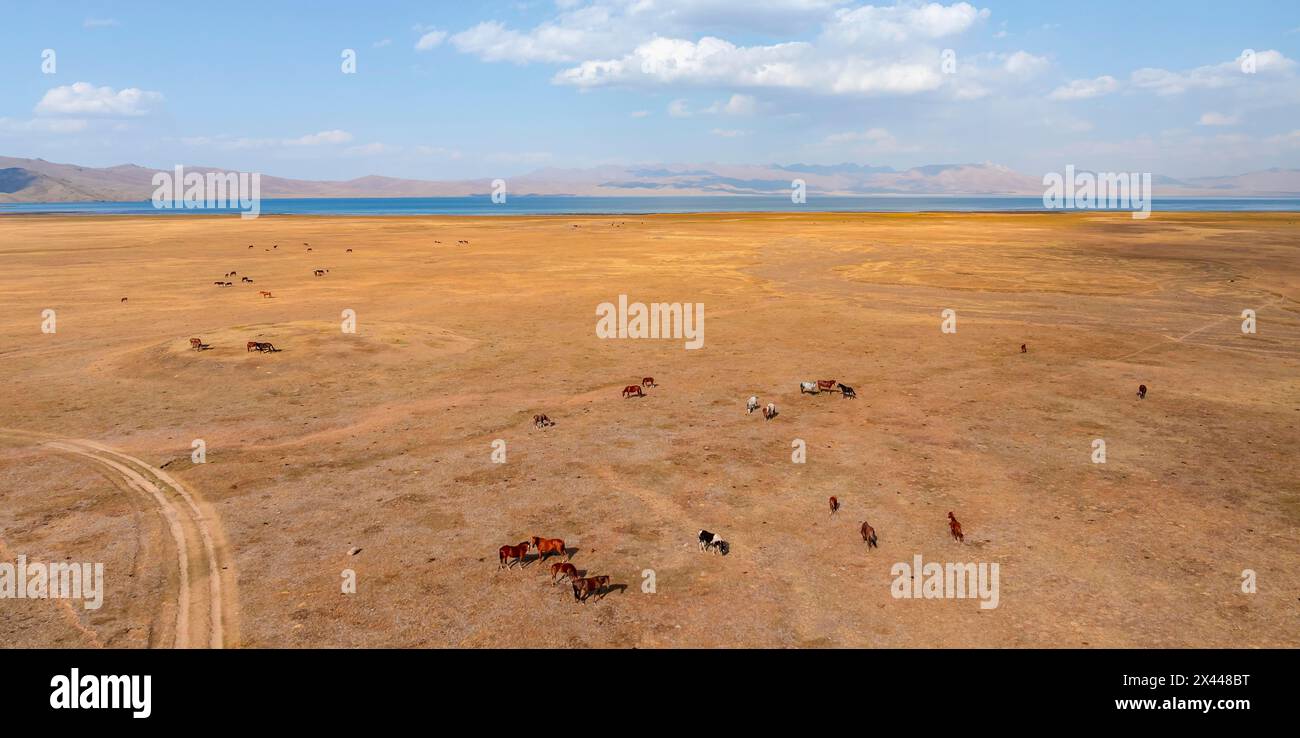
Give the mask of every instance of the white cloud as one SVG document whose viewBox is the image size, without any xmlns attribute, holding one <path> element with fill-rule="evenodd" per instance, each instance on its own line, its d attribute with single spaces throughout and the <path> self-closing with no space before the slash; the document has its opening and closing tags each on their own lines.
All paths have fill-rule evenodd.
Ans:
<svg viewBox="0 0 1300 738">
<path fill-rule="evenodd" d="M 1150 91 L 1161 96 L 1177 95 L 1195 89 L 1218 89 L 1247 83 L 1253 78 L 1289 75 L 1297 63 L 1275 50 L 1267 50 L 1254 53 L 1254 72 L 1248 73 L 1243 66 L 1246 60 L 1243 55 L 1232 61 L 1198 67 L 1190 70 L 1179 72 L 1156 68 L 1144 68 L 1134 71 L 1129 78 L 1134 88 Z"/>
<path fill-rule="evenodd" d="M 972 27 L 978 21 L 990 16 L 989 9 L 978 9 L 963 1 L 949 6 L 932 2 L 923 5 L 918 3 L 900 3 L 891 7 L 865 5 L 858 8 L 837 10 L 824 31 L 826 39 L 844 45 L 901 44 L 919 40 L 931 40 L 960 34 Z"/>
<path fill-rule="evenodd" d="M 828 135 L 816 146 L 833 148 L 839 151 L 851 151 L 867 154 L 877 154 L 907 152 L 919 150 L 917 146 L 906 146 L 900 143 L 894 135 L 884 128 L 875 127 L 863 130 L 845 132 Z"/>
<path fill-rule="evenodd" d="M 1047 96 L 1051 99 L 1062 100 L 1075 100 L 1092 98 L 1109 94 L 1119 89 L 1119 82 L 1113 76 L 1105 75 L 1094 79 L 1081 79 L 1072 81 L 1055 89 Z"/>
<path fill-rule="evenodd" d="M 1039 73 L 1050 66 L 1050 62 L 1046 57 L 1038 56 L 1025 51 L 1019 50 L 1007 56 L 1003 63 L 1003 69 L 1010 74 L 1018 76 L 1032 76 Z"/>
<path fill-rule="evenodd" d="M 87 29 L 114 27 L 121 25 L 116 19 L 108 18 L 88 18 L 83 21 L 83 27 Z"/>
<path fill-rule="evenodd" d="M 670 116 L 675 117 L 690 117 L 691 113 L 688 107 L 687 101 L 683 99 L 678 99 L 670 102 L 667 109 Z"/>
<path fill-rule="evenodd" d="M 1225 114 L 1211 111 L 1205 113 L 1200 116 L 1198 123 L 1203 126 L 1229 126 L 1236 125 L 1239 121 L 1238 116 Z"/>
<path fill-rule="evenodd" d="M 239 150 L 290 147 L 310 147 L 348 143 L 353 139 L 352 134 L 341 130 L 329 130 L 288 139 L 239 137 L 224 134 L 213 136 L 184 137 L 180 139 L 184 145 L 200 147 L 211 147 L 227 150 Z"/>
<path fill-rule="evenodd" d="M 447 31 L 435 30 L 429 30 L 422 35 L 415 44 L 415 49 L 419 51 L 425 51 L 433 49 L 440 45 L 446 39 L 448 35 Z"/>
<path fill-rule="evenodd" d="M 574 63 L 553 75 L 552 82 L 586 89 L 607 86 L 728 86 L 742 88 L 782 88 L 834 95 L 909 94 L 938 90 L 946 86 L 939 69 L 939 50 L 926 44 L 965 33 L 991 14 L 964 1 L 950 4 L 904 0 L 890 6 L 863 5 L 846 9 L 842 0 L 760 0 L 738 5 L 712 0 L 593 0 L 591 4 L 566 11 L 528 30 L 515 30 L 498 21 L 487 21 L 452 36 L 450 41 L 461 51 L 488 61 Z M 775 37 L 801 26 L 819 28 L 813 40 L 743 45 L 696 29 L 728 30 L 767 27 Z M 1047 61 L 1023 51 L 1007 58 L 1005 72 L 1023 76 L 1039 70 Z M 954 93 L 970 97 L 974 86 L 952 85 Z M 765 16 L 757 23 L 746 22 L 747 14 Z"/>
<path fill-rule="evenodd" d="M 285 145 L 296 146 L 312 146 L 347 143 L 353 139 L 352 134 L 342 130 L 335 129 L 302 136 L 298 138 L 283 141 Z"/>
<path fill-rule="evenodd" d="M 716 102 L 704 111 L 708 113 L 744 116 L 755 114 L 757 108 L 757 101 L 753 96 L 741 94 L 733 94 L 728 100 Z"/>
<path fill-rule="evenodd" d="M 86 82 L 78 82 L 71 85 L 56 87 L 47 91 L 34 110 L 39 115 L 76 115 L 106 117 L 135 117 L 145 115 L 162 102 L 164 96 L 160 93 L 129 88 L 118 91 L 108 86 L 96 87 Z"/>
</svg>

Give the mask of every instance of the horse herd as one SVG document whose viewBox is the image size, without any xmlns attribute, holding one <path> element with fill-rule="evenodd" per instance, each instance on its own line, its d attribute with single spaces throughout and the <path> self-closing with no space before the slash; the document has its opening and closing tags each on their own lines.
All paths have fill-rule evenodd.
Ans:
<svg viewBox="0 0 1300 738">
<path fill-rule="evenodd" d="M 564 557 L 564 561 L 553 563 L 550 568 L 552 586 L 567 579 L 570 583 L 575 602 L 585 603 L 590 596 L 597 595 L 600 600 L 611 590 L 618 587 L 609 585 L 610 579 L 609 575 L 587 576 L 579 576 L 579 571 L 570 561 L 572 556 L 563 539 L 549 539 L 533 535 L 530 539 L 515 545 L 504 545 L 499 548 L 499 569 L 508 569 L 517 562 L 522 570 L 528 563 L 527 555 L 530 547 L 537 552 L 534 561 L 543 562 L 551 554 Z"/>
</svg>

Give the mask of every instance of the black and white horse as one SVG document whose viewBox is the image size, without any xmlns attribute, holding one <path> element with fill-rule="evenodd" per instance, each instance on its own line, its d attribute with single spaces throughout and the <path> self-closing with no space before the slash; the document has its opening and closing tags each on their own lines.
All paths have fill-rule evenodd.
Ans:
<svg viewBox="0 0 1300 738">
<path fill-rule="evenodd" d="M 712 550 L 718 551 L 725 555 L 729 552 L 729 543 L 719 536 L 706 530 L 700 530 L 698 536 L 699 543 L 701 551 Z"/>
</svg>

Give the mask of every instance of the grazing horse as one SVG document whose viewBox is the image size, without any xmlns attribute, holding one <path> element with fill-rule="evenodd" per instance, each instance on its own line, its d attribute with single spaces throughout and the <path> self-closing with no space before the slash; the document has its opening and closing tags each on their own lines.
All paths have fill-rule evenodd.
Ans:
<svg viewBox="0 0 1300 738">
<path fill-rule="evenodd" d="M 247 247 L 250 249 L 254 248 L 254 245 L 251 244 Z"/>
<path fill-rule="evenodd" d="M 250 352 L 255 350 L 259 350 L 260 343 L 255 341 L 248 341 L 246 345 L 246 352 Z"/>
<path fill-rule="evenodd" d="M 644 397 L 645 395 L 640 385 L 627 385 L 622 392 L 624 398 L 633 397 Z"/>
<path fill-rule="evenodd" d="M 201 350 L 203 344 L 200 338 L 190 338 L 189 341 L 190 347 L 195 350 Z"/>
<path fill-rule="evenodd" d="M 836 388 L 837 381 L 832 379 L 833 380 L 817 380 L 817 387 L 818 391 L 830 391 Z"/>
<path fill-rule="evenodd" d="M 800 381 L 800 393 L 816 394 L 819 392 L 818 383 L 812 382 Z"/>
<path fill-rule="evenodd" d="M 551 565 L 550 569 L 553 587 L 557 582 L 557 578 L 562 579 L 567 576 L 571 579 L 577 579 L 577 569 L 573 564 L 565 562 L 558 562 Z"/>
<path fill-rule="evenodd" d="M 241 278 L 241 282 L 246 283 L 253 283 L 253 279 L 249 277 L 245 276 Z"/>
<path fill-rule="evenodd" d="M 729 551 L 729 544 L 720 536 L 703 529 L 697 534 L 701 551 L 714 550 L 720 552 L 725 556 Z"/>
<path fill-rule="evenodd" d="M 856 392 L 852 387 L 839 383 L 838 388 L 842 394 L 842 398 L 847 398 L 856 399 Z"/>
<path fill-rule="evenodd" d="M 574 595 L 576 601 L 585 603 L 586 599 L 593 594 L 599 594 L 603 598 L 605 589 L 609 582 L 610 577 L 606 575 L 586 578 L 576 578 L 572 580 L 572 588 Z"/>
<path fill-rule="evenodd" d="M 321 269 L 317 269 L 313 271 L 314 276 L 319 277 L 324 276 L 325 272 L 325 271 Z"/>
<path fill-rule="evenodd" d="M 838 511 L 840 507 L 840 504 L 836 496 L 829 496 L 829 508 L 832 515 Z"/>
<path fill-rule="evenodd" d="M 652 387 L 657 386 L 653 377 L 644 377 L 641 381 L 641 387 Z"/>
<path fill-rule="evenodd" d="M 1145 384 L 1141 384 L 1138 389 L 1137 394 L 1138 399 L 1144 399 L 1147 392 L 1147 388 Z"/>
<path fill-rule="evenodd" d="M 259 295 L 264 298 L 272 298 L 273 296 L 270 291 L 259 291 Z"/>
<path fill-rule="evenodd" d="M 520 563 L 521 567 L 524 565 L 526 555 L 529 548 L 529 542 L 525 541 L 515 546 L 508 545 L 504 545 L 499 548 L 499 557 L 500 563 L 499 568 L 508 568 L 516 562 Z"/>
<path fill-rule="evenodd" d="M 532 547 L 537 551 L 539 560 L 545 559 L 547 555 L 552 553 L 564 555 L 566 559 L 571 558 L 562 539 L 549 539 L 533 536 L 531 540 Z"/>
<path fill-rule="evenodd" d="M 126 297 L 122 297 L 120 300 L 120 302 L 124 302 L 123 303 L 128 301 L 128 298 Z"/>
<path fill-rule="evenodd" d="M 346 253 L 352 253 L 353 251 L 353 249 L 349 248 L 347 250 L 346 248 Z"/>
<path fill-rule="evenodd" d="M 864 542 L 868 544 L 868 549 L 878 547 L 877 538 L 874 528 L 872 528 L 866 520 L 861 524 L 860 532 Z"/>
<path fill-rule="evenodd" d="M 758 398 L 755 396 L 751 396 L 747 402 L 747 413 L 752 414 L 759 406 Z"/>
<path fill-rule="evenodd" d="M 1027 344 L 1022 343 L 1020 347 L 1020 353 L 1027 353 Z"/>
<path fill-rule="evenodd" d="M 766 420 L 770 420 L 776 417 L 778 413 L 775 403 L 768 403 L 763 410 L 763 415 Z"/>
<path fill-rule="evenodd" d="M 950 531 L 951 534 L 954 539 L 960 542 L 964 542 L 964 534 L 960 522 L 955 518 L 954 514 L 950 511 L 947 516 L 949 521 Z"/>
<path fill-rule="evenodd" d="M 533 418 L 533 422 L 536 427 L 542 428 L 556 424 L 547 415 L 543 414 L 535 414 Z"/>
<path fill-rule="evenodd" d="M 278 350 L 269 342 L 263 342 L 249 341 L 247 345 L 246 351 L 256 350 L 260 352 L 274 352 Z"/>
</svg>

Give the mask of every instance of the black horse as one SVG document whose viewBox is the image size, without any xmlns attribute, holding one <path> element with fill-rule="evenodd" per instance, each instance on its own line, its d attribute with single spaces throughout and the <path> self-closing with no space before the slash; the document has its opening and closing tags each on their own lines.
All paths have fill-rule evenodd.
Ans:
<svg viewBox="0 0 1300 738">
<path fill-rule="evenodd" d="M 853 388 L 838 382 L 837 386 L 842 394 L 842 398 L 852 398 L 856 399 L 856 393 Z"/>
</svg>

